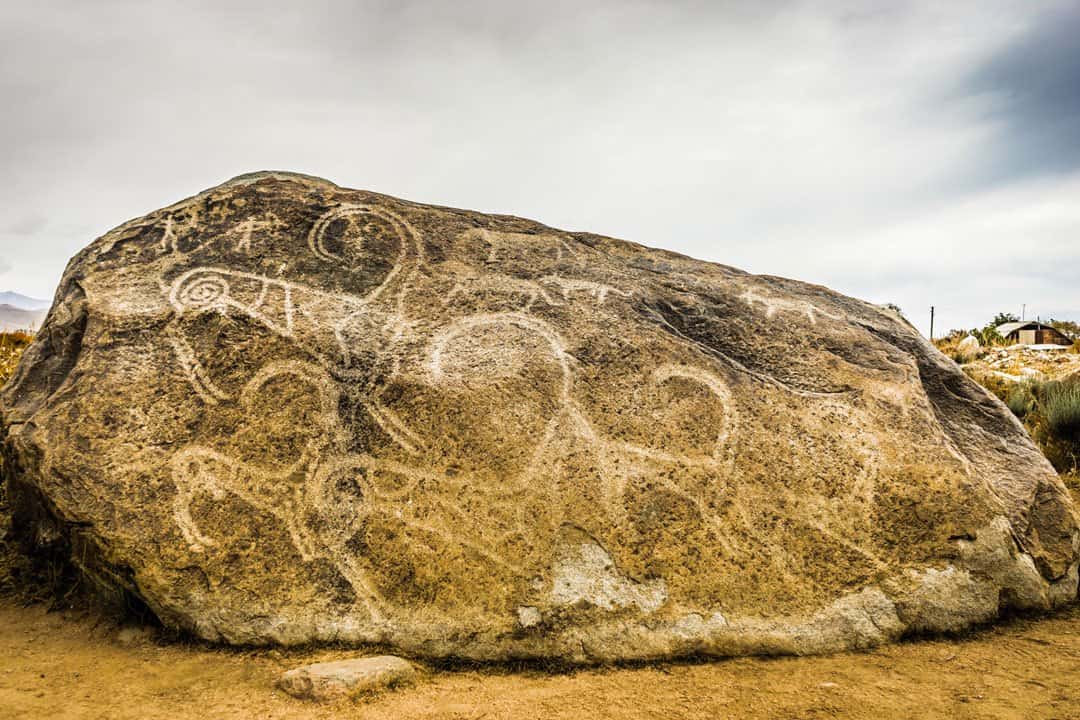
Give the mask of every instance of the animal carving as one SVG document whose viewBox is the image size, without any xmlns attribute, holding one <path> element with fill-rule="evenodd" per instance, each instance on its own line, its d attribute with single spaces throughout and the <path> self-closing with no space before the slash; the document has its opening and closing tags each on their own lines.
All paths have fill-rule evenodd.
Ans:
<svg viewBox="0 0 1080 720">
<path fill-rule="evenodd" d="M 211 639 L 246 644 L 330 641 L 385 644 L 419 656 L 505 660 L 538 657 L 591 662 L 697 654 L 812 652 L 868 647 L 918 630 L 954 630 L 995 617 L 1002 607 L 1046 609 L 1076 597 L 1078 523 L 1061 483 L 1006 409 L 972 383 L 896 315 L 817 286 L 756 275 L 593 234 L 560 232 L 529 220 L 416 204 L 297 175 L 259 172 L 117 227 L 72 261 L 47 322 L 0 396 L 7 487 L 21 493 L 26 539 L 76 533 L 102 550 L 74 559 L 97 579 L 138 595 L 167 622 Z"/>
</svg>

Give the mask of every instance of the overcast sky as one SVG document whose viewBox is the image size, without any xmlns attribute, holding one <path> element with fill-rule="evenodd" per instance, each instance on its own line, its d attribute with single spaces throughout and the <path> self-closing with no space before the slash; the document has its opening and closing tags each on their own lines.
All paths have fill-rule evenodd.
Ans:
<svg viewBox="0 0 1080 720">
<path fill-rule="evenodd" d="M 565 229 L 604 233 L 764 273 L 810 280 L 871 301 L 896 303 L 925 333 L 931 304 L 938 306 L 938 328 L 971 327 L 1001 310 L 1080 320 L 1080 0 L 738 2 L 607 0 L 380 2 L 39 0 L 0 3 L 0 178 L 0 288 L 50 298 L 67 258 L 109 228 L 244 172 L 262 169 L 294 170 L 409 199 L 529 217 Z"/>
</svg>

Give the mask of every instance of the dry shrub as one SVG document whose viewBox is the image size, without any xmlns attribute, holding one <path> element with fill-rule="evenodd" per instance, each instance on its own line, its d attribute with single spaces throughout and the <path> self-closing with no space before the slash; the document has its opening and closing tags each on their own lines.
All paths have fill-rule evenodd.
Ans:
<svg viewBox="0 0 1080 720">
<path fill-rule="evenodd" d="M 1057 437 L 1062 440 L 1080 443 L 1080 378 L 1048 383 L 1042 387 L 1042 408 L 1049 430 Z"/>
<path fill-rule="evenodd" d="M 11 518 L 7 501 L 6 484 L 0 480 L 0 598 L 22 593 L 30 586 L 28 579 L 31 574 L 29 560 L 17 551 L 14 543 L 9 536 Z M 13 373 L 22 353 L 32 340 L 32 335 L 25 332 L 0 333 L 0 385 L 5 384 Z"/>
<path fill-rule="evenodd" d="M 23 352 L 33 339 L 32 334 L 21 331 L 0 333 L 0 386 L 6 383 L 13 373 Z"/>
<path fill-rule="evenodd" d="M 1014 384 L 1009 388 L 1004 398 L 1005 403 L 1008 407 L 1019 419 L 1024 420 L 1028 414 L 1035 410 L 1037 403 L 1034 391 L 1034 385 L 1030 382 Z"/>
</svg>

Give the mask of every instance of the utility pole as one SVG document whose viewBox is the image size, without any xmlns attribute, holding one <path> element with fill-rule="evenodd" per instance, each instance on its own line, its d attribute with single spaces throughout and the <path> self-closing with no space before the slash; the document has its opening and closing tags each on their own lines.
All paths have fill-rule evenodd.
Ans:
<svg viewBox="0 0 1080 720">
<path fill-rule="evenodd" d="M 1026 303 L 1022 305 L 1022 313 L 1021 320 L 1024 321 L 1026 320 Z"/>
<path fill-rule="evenodd" d="M 934 325 L 935 307 L 931 305 L 930 312 L 930 340 L 933 341 L 934 335 Z"/>
</svg>

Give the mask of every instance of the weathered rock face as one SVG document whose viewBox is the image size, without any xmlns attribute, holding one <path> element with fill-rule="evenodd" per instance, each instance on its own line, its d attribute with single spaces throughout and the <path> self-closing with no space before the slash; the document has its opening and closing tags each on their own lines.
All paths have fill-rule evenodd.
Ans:
<svg viewBox="0 0 1080 720">
<path fill-rule="evenodd" d="M 139 597 L 166 623 L 230 643 L 380 642 L 420 656 L 555 657 L 578 662 L 698 653 L 816 652 L 872 645 L 912 631 L 958 628 L 995 617 L 1001 607 L 1044 608 L 1076 598 L 1078 522 L 1064 488 L 1013 417 L 892 312 L 798 281 L 759 276 L 604 237 L 558 231 L 527 220 L 420 205 L 297 175 L 263 173 L 242 177 L 111 231 L 72 260 L 44 328 L 2 396 L 8 473 L 24 537 L 65 549 L 92 580 Z"/>
</svg>

